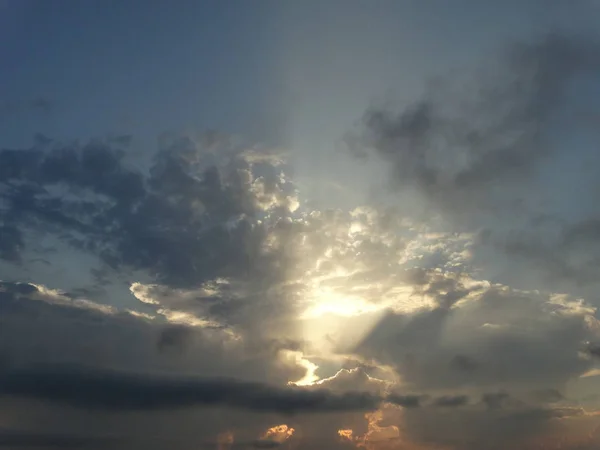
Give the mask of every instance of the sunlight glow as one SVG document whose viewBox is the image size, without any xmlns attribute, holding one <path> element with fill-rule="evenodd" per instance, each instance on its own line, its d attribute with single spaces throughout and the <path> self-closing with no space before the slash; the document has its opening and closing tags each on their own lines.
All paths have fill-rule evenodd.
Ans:
<svg viewBox="0 0 600 450">
<path fill-rule="evenodd" d="M 218 435 L 217 440 L 218 446 L 218 450 L 227 450 L 231 447 L 234 442 L 234 436 L 232 432 L 231 431 L 227 431 Z"/>
<path fill-rule="evenodd" d="M 596 368 L 594 369 L 592 369 L 582 374 L 579 378 L 587 378 L 591 377 L 600 376 L 600 369 Z"/>
<path fill-rule="evenodd" d="M 341 441 L 354 443 L 357 447 L 369 450 L 380 448 L 382 443 L 398 443 L 400 438 L 400 432 L 398 427 L 394 425 L 384 426 L 380 425 L 384 418 L 383 410 L 380 409 L 373 412 L 365 414 L 365 418 L 368 422 L 368 429 L 363 435 L 354 435 L 353 429 L 339 429 L 337 433 Z"/>
<path fill-rule="evenodd" d="M 345 317 L 355 316 L 371 312 L 377 311 L 381 309 L 381 305 L 376 304 L 369 302 L 358 296 L 352 295 L 345 295 L 336 291 L 335 289 L 328 287 L 317 287 L 312 294 L 312 306 L 307 309 L 301 317 L 303 319 L 319 317 L 329 313 Z"/>
<path fill-rule="evenodd" d="M 288 355 L 293 357 L 296 364 L 306 369 L 306 373 L 301 379 L 294 382 L 288 382 L 289 385 L 302 386 L 309 386 L 314 384 L 320 379 L 316 374 L 316 370 L 318 369 L 318 365 L 315 364 L 305 358 L 303 352 L 293 352 L 289 351 Z"/>
<path fill-rule="evenodd" d="M 158 309 L 156 313 L 163 315 L 169 322 L 194 327 L 216 327 L 220 325 L 216 323 L 202 318 L 197 317 L 193 314 L 182 311 L 177 311 L 164 308 L 162 309 Z"/>
<path fill-rule="evenodd" d="M 342 440 L 346 440 L 353 441 L 353 430 L 351 429 L 341 429 L 337 431 L 339 436 Z"/>
<path fill-rule="evenodd" d="M 292 437 L 295 432 L 294 428 L 290 427 L 286 424 L 282 424 L 269 428 L 260 439 L 275 442 L 280 444 Z"/>
</svg>

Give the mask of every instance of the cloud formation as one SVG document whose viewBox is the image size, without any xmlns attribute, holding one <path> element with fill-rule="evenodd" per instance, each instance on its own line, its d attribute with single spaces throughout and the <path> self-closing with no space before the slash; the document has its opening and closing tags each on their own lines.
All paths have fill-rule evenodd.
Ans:
<svg viewBox="0 0 600 450">
<path fill-rule="evenodd" d="M 556 289 L 581 289 L 582 284 L 594 284 L 597 279 L 595 225 L 599 212 L 597 208 L 597 180 L 586 167 L 597 164 L 598 137 L 587 118 L 597 114 L 596 107 L 585 99 L 593 97 L 600 68 L 600 46 L 594 38 L 583 35 L 571 35 L 553 32 L 534 41 L 513 43 L 504 49 L 477 76 L 453 81 L 445 80 L 427 90 L 422 99 L 404 109 L 372 108 L 365 115 L 362 129 L 352 142 L 365 156 L 375 155 L 389 167 L 390 186 L 402 194 L 407 208 L 427 208 L 429 220 L 440 219 L 452 229 L 481 233 L 474 251 L 477 261 L 494 276 L 499 272 L 521 286 L 532 287 L 542 282 Z M 498 252 L 509 261 L 504 266 Z"/>
<path fill-rule="evenodd" d="M 372 108 L 366 115 L 357 144 L 363 154 L 376 155 L 388 168 L 395 198 L 347 209 L 315 210 L 293 180 L 293 171 L 282 152 L 247 145 L 219 133 L 160 136 L 156 152 L 139 157 L 130 151 L 131 136 L 68 143 L 37 135 L 31 147 L 0 149 L 0 381 L 0 418 L 12 432 L 0 433 L 0 446 L 108 446 L 164 448 L 168 435 L 184 448 L 325 448 L 494 450 L 508 448 L 539 449 L 560 437 L 562 448 L 593 448 L 598 442 L 597 402 L 593 401 L 600 331 L 593 288 L 597 279 L 597 198 L 579 200 L 579 192 L 593 192 L 595 175 L 584 171 L 571 191 L 560 167 L 579 157 L 591 165 L 595 152 L 577 147 L 577 158 L 565 156 L 570 134 L 587 133 L 581 103 L 572 100 L 574 86 L 583 86 L 600 71 L 599 47 L 590 40 L 553 33 L 536 42 L 510 45 L 488 72 L 478 73 L 467 86 L 442 84 L 401 112 Z"/>
<path fill-rule="evenodd" d="M 339 395 L 325 390 L 309 390 L 298 388 L 277 388 L 261 384 L 222 379 L 191 379 L 130 374 L 74 367 L 39 366 L 5 370 L 0 376 L 1 383 L 0 394 L 21 396 L 60 402 L 76 406 L 95 409 L 149 410 L 196 406 L 228 406 L 248 409 L 253 411 L 276 412 L 286 414 L 309 412 L 328 412 L 376 409 L 379 399 L 367 393 L 349 391 Z"/>
</svg>

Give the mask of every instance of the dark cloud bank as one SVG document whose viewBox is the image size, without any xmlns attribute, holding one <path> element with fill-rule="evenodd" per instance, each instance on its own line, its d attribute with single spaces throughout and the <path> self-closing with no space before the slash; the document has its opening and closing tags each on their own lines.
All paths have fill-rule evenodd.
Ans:
<svg viewBox="0 0 600 450">
<path fill-rule="evenodd" d="M 0 375 L 1 384 L 0 394 L 31 397 L 94 409 L 137 410 L 164 409 L 197 406 L 227 406 L 247 409 L 257 412 L 274 412 L 283 414 L 346 411 L 366 411 L 375 409 L 382 400 L 368 393 L 354 392 L 336 394 L 323 389 L 313 390 L 294 388 L 279 388 L 258 383 L 251 383 L 225 379 L 191 379 L 122 373 L 79 367 L 38 366 L 29 368 L 9 370 Z"/>
</svg>

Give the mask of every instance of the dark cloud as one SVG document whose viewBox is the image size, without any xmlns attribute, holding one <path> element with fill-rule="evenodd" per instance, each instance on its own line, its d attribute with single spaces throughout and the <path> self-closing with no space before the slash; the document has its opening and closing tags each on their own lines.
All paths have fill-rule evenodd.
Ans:
<svg viewBox="0 0 600 450">
<path fill-rule="evenodd" d="M 73 435 L 45 434 L 13 430 L 0 430 L 0 447 L 13 448 L 58 448 L 62 449 L 77 448 L 103 448 L 112 447 L 120 440 L 113 438 L 105 438 Z"/>
<path fill-rule="evenodd" d="M 482 395 L 481 400 L 489 409 L 497 409 L 502 408 L 504 404 L 508 401 L 510 397 L 508 393 L 504 392 L 499 392 L 495 393 L 486 393 Z"/>
<path fill-rule="evenodd" d="M 443 396 L 436 399 L 433 403 L 434 406 L 441 407 L 452 407 L 465 406 L 468 402 L 468 397 L 464 395 L 459 395 L 457 396 Z"/>
<path fill-rule="evenodd" d="M 39 366 L 35 367 L 9 369 L 0 375 L 0 394 L 29 397 L 93 409 L 136 410 L 164 409 L 197 406 L 228 406 L 248 409 L 257 412 L 276 412 L 286 414 L 313 412 L 359 411 L 376 409 L 380 399 L 367 393 L 353 392 L 335 394 L 325 390 L 311 390 L 296 388 L 279 388 L 257 383 L 250 383 L 224 379 L 192 379 L 131 374 L 69 366 Z"/>
<path fill-rule="evenodd" d="M 564 400 L 563 394 L 556 389 L 541 389 L 531 392 L 530 397 L 535 401 L 542 403 L 556 403 Z"/>
<path fill-rule="evenodd" d="M 390 394 L 385 400 L 396 405 L 401 406 L 405 408 L 415 408 L 420 407 L 423 399 L 423 396 L 413 395 Z"/>
<path fill-rule="evenodd" d="M 22 234 L 17 227 L 8 223 L 6 223 L 0 227 L 0 258 L 13 262 L 19 262 L 21 257 L 21 251 L 23 250 L 24 244 Z"/>
<path fill-rule="evenodd" d="M 265 227 L 256 227 L 250 219 L 258 219 L 263 210 L 287 199 L 273 170 L 253 179 L 249 163 L 241 156 L 220 167 L 194 162 L 190 141 L 175 142 L 176 147 L 159 150 L 148 175 L 125 165 L 123 152 L 109 142 L 93 141 L 83 145 L 57 145 L 48 150 L 34 149 L 4 150 L 0 151 L 0 184 L 4 185 L 3 196 L 7 206 L 3 211 L 2 218 L 12 217 L 22 226 L 34 227 L 43 232 L 58 232 L 68 240 L 97 253 L 109 266 L 147 270 L 156 275 L 158 281 L 177 286 L 193 286 L 207 279 L 250 271 L 249 258 L 258 256 L 258 250 L 265 235 Z"/>
<path fill-rule="evenodd" d="M 591 345 L 588 349 L 589 354 L 595 357 L 600 357 L 600 346 L 595 345 Z"/>
<path fill-rule="evenodd" d="M 157 343 L 158 350 L 163 351 L 172 349 L 179 350 L 184 350 L 192 337 L 193 339 L 193 332 L 190 327 L 174 325 L 165 327 L 160 333 Z"/>
<path fill-rule="evenodd" d="M 282 443 L 276 441 L 270 440 L 259 440 L 252 443 L 252 446 L 256 448 L 266 449 L 272 448 L 276 448 L 282 445 Z"/>
<path fill-rule="evenodd" d="M 462 371 L 469 372 L 473 371 L 477 369 L 477 363 L 470 358 L 463 355 L 457 355 L 452 359 L 451 364 L 458 370 Z"/>
</svg>

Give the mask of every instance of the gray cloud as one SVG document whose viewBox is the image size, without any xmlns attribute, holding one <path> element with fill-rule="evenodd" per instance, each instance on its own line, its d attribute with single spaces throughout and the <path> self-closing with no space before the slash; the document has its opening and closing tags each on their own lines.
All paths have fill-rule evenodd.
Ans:
<svg viewBox="0 0 600 450">
<path fill-rule="evenodd" d="M 417 408 L 426 405 L 464 406 L 460 403 L 450 404 L 442 398 L 411 394 L 385 394 L 387 384 L 369 377 L 361 368 L 342 372 L 318 386 L 307 388 L 288 388 L 252 380 L 252 370 L 270 368 L 269 376 L 274 380 L 289 379 L 294 369 L 274 365 L 268 354 L 258 354 L 229 347 L 227 357 L 219 356 L 222 348 L 217 341 L 224 338 L 217 329 L 213 338 L 209 332 L 151 323 L 139 318 L 113 310 L 99 309 L 25 283 L 3 283 L 0 287 L 0 310 L 2 314 L 2 326 L 0 332 L 0 353 L 5 357 L 0 372 L 0 394 L 16 398 L 26 398 L 94 410 L 122 411 L 131 410 L 158 410 L 189 407 L 230 407 L 248 409 L 256 412 L 289 414 L 297 413 L 366 411 L 376 409 L 383 401 L 407 408 Z M 194 353 L 194 360 L 174 360 L 154 346 L 154 342 L 178 346 L 184 338 L 187 351 Z M 104 356 L 103 366 L 122 368 L 118 370 L 92 368 L 100 361 L 103 348 L 110 352 Z M 181 373 L 193 373 L 199 370 L 206 374 L 213 372 L 219 378 L 199 378 Z M 256 366 L 247 365 L 248 358 L 253 358 Z M 236 380 L 240 373 L 245 373 L 246 379 Z M 209 362 L 204 367 L 196 362 Z M 258 370 L 255 380 L 263 374 Z"/>
<path fill-rule="evenodd" d="M 258 164 L 256 170 L 264 173 L 252 176 L 250 164 L 241 155 L 220 167 L 194 161 L 198 152 L 190 141 L 180 140 L 159 151 L 147 175 L 125 165 L 123 150 L 114 142 L 93 141 L 84 145 L 56 145 L 48 150 L 36 149 L 2 150 L 0 154 L 0 182 L 4 199 L 3 220 L 39 229 L 44 232 L 55 231 L 74 244 L 96 253 L 111 267 L 142 269 L 157 275 L 158 281 L 177 286 L 192 286 L 219 275 L 242 274 L 251 270 L 248 258 L 259 256 L 258 251 L 265 234 L 264 227 L 255 227 L 250 219 L 258 218 L 264 210 L 286 201 L 277 173 L 264 164 Z M 261 264 L 268 264 L 266 257 Z"/>
<path fill-rule="evenodd" d="M 489 409 L 497 409 L 502 407 L 510 398 L 509 394 L 505 392 L 499 392 L 495 393 L 486 393 L 482 395 L 481 400 Z"/>
<path fill-rule="evenodd" d="M 296 388 L 279 388 L 257 383 L 251 383 L 222 379 L 191 379 L 130 374 L 77 367 L 40 366 L 36 367 L 9 369 L 0 374 L 0 394 L 30 397 L 94 409 L 145 410 L 197 406 L 226 406 L 243 408 L 258 412 L 276 412 L 286 414 L 309 412 L 329 412 L 377 409 L 379 399 L 367 393 L 353 392 L 335 394 L 325 390 L 311 390 Z"/>
<path fill-rule="evenodd" d="M 467 450 L 485 449 L 498 450 L 514 446 L 519 448 L 536 450 L 541 448 L 553 439 L 545 441 L 536 438 L 541 435 L 557 432 L 557 436 L 569 436 L 568 425 L 564 420 L 574 420 L 582 415 L 581 409 L 546 409 L 523 406 L 521 407 L 484 411 L 475 407 L 459 409 L 453 409 L 449 412 L 440 407 L 437 411 L 427 410 L 409 410 L 406 415 L 406 431 L 409 437 L 423 446 L 452 446 Z M 563 448 L 580 448 L 574 444 L 570 447 L 569 437 L 562 441 Z"/>
<path fill-rule="evenodd" d="M 365 117 L 366 145 L 392 164 L 394 181 L 401 185 L 413 185 L 435 201 L 452 202 L 452 207 L 480 208 L 491 199 L 492 189 L 498 187 L 497 182 L 527 181 L 522 175 L 532 175 L 531 169 L 544 157 L 555 149 L 544 140 L 544 135 L 551 123 L 554 114 L 563 104 L 563 98 L 570 82 L 579 74 L 596 73 L 600 70 L 600 49 L 596 44 L 584 39 L 567 37 L 559 34 L 550 34 L 539 42 L 518 44 L 510 47 L 500 74 L 491 75 L 478 87 L 477 95 L 468 106 L 455 103 L 447 96 L 426 98 L 398 114 L 384 110 L 370 110 Z M 460 110 L 473 116 L 462 117 Z M 437 103 L 445 100 L 449 105 Z"/>
<path fill-rule="evenodd" d="M 297 208 L 295 186 L 285 177 L 281 160 L 275 155 L 238 146 L 221 136 L 204 135 L 197 138 L 163 138 L 148 170 L 137 169 L 126 157 L 125 149 L 131 141 L 127 136 L 79 143 L 38 142 L 30 149 L 5 149 L 0 151 L 0 258 L 11 263 L 18 262 L 26 253 L 28 258 L 39 258 L 36 243 L 51 237 L 84 254 L 96 256 L 99 267 L 91 269 L 112 277 L 135 279 L 140 277 L 170 289 L 194 289 L 218 279 L 227 280 L 216 295 L 196 297 L 179 306 L 188 312 L 250 329 L 247 334 L 257 336 L 264 330 L 272 334 L 279 327 L 290 329 L 283 322 L 295 312 L 299 286 L 289 285 L 290 272 L 298 263 L 299 254 L 293 251 L 307 228 L 302 221 L 292 220 L 292 211 Z M 98 287 L 107 286 L 107 281 L 98 279 Z M 271 322 L 269 326 L 259 326 L 258 321 Z M 284 296 L 290 301 L 279 301 Z"/>
<path fill-rule="evenodd" d="M 413 408 L 420 407 L 422 402 L 423 398 L 422 396 L 414 395 L 409 395 L 391 394 L 385 399 L 389 402 L 396 405 L 401 406 L 405 408 Z M 439 402 L 439 399 L 435 400 Z"/>
<path fill-rule="evenodd" d="M 284 383 L 291 379 L 300 379 L 305 371 L 293 361 L 281 362 L 276 351 L 266 352 L 259 348 L 253 348 L 231 336 L 228 331 L 220 328 L 204 328 L 170 324 L 167 320 L 150 320 L 115 308 L 71 298 L 25 283 L 4 283 L 0 284 L 0 354 L 7 364 L 21 366 L 53 364 L 99 366 L 127 371 L 175 374 L 180 373 L 187 374 L 200 373 L 209 377 L 235 377 L 247 381 L 264 381 L 275 384 Z"/>
<path fill-rule="evenodd" d="M 173 325 L 171 326 L 167 326 L 161 331 L 157 342 L 157 346 L 160 351 L 170 350 L 168 349 L 182 350 L 189 344 L 189 340 L 193 338 L 193 332 L 189 327 L 183 326 Z"/>
<path fill-rule="evenodd" d="M 463 406 L 468 403 L 468 397 L 464 395 L 459 395 L 457 396 L 445 396 L 438 398 L 434 401 L 434 405 L 440 407 L 454 407 Z"/>
<path fill-rule="evenodd" d="M 418 311 L 412 314 L 390 314 L 382 320 L 356 349 L 358 353 L 382 363 L 394 365 L 405 382 L 417 389 L 439 389 L 462 386 L 472 388 L 487 386 L 497 388 L 508 386 L 518 389 L 539 389 L 542 382 L 549 388 L 561 388 L 569 378 L 580 375 L 590 367 L 591 360 L 581 357 L 586 341 L 595 339 L 596 333 L 594 311 L 584 307 L 576 301 L 565 298 L 555 298 L 537 293 L 516 292 L 506 288 L 490 286 L 470 291 L 468 300 Z M 462 293 L 457 298 L 465 298 L 464 287 L 460 283 L 444 286 L 444 296 L 448 296 L 455 289 Z"/>
<path fill-rule="evenodd" d="M 1 226 L 0 229 L 0 258 L 13 262 L 19 262 L 22 249 L 23 249 L 24 243 L 22 234 L 17 227 L 9 223 Z"/>
<path fill-rule="evenodd" d="M 47 434 L 23 431 L 11 430 L 0 430 L 0 447 L 13 448 L 58 448 L 62 449 L 69 448 L 103 448 L 112 447 L 120 440 L 108 437 L 103 438 L 101 437 L 79 436 L 75 435 Z"/>
<path fill-rule="evenodd" d="M 514 43 L 495 55 L 495 60 L 473 78 L 454 83 L 449 81 L 427 91 L 422 99 L 398 112 L 388 108 L 373 108 L 365 114 L 361 135 L 350 142 L 366 155 L 377 155 L 390 169 L 390 178 L 393 188 L 401 192 L 407 209 L 424 208 L 429 211 L 423 218 L 427 221 L 437 220 L 439 216 L 431 214 L 431 207 L 448 226 L 460 231 L 485 231 L 487 238 L 479 241 L 473 249 L 475 261 L 492 276 L 528 288 L 536 288 L 541 284 L 556 289 L 579 290 L 583 295 L 582 284 L 596 284 L 598 274 L 596 222 L 600 213 L 597 207 L 598 183 L 590 168 L 598 165 L 595 149 L 599 142 L 582 117 L 590 112 L 584 96 L 593 97 L 600 69 L 600 46 L 592 37 L 557 33 L 548 34 L 535 41 Z"/>
</svg>

